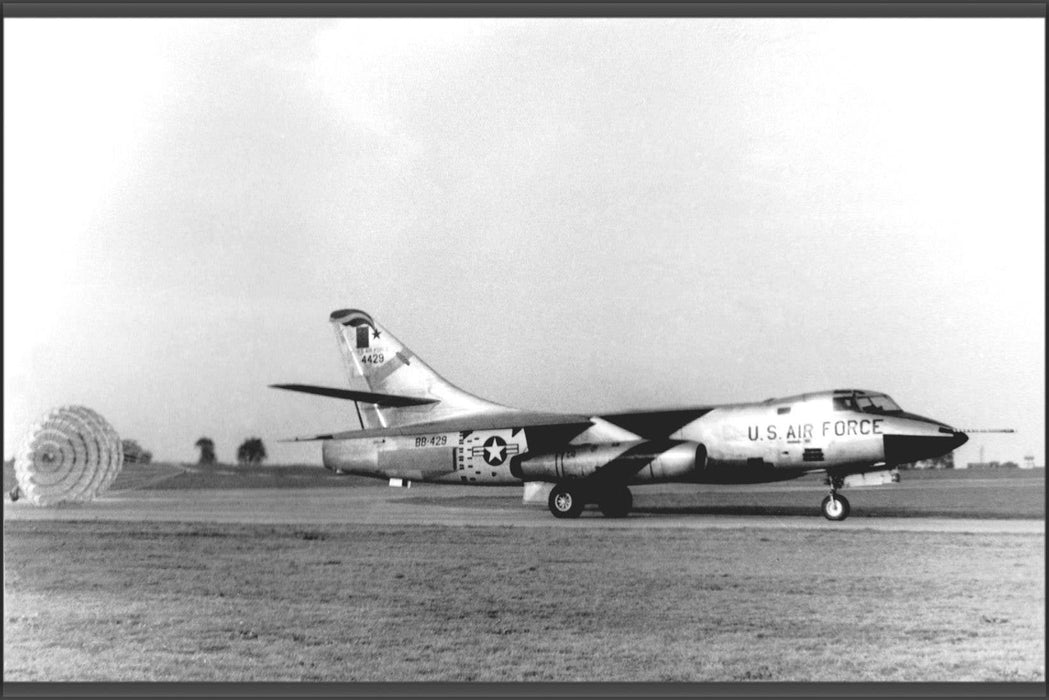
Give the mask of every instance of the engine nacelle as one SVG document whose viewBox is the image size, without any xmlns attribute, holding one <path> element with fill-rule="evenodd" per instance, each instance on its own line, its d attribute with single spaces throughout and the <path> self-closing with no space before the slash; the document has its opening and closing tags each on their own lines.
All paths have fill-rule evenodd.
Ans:
<svg viewBox="0 0 1049 700">
<path fill-rule="evenodd" d="M 336 473 L 345 472 L 377 476 L 383 475 L 379 467 L 379 456 L 377 446 L 365 440 L 325 440 L 322 444 L 322 458 L 324 467 Z"/>
<path fill-rule="evenodd" d="M 619 443 L 576 445 L 564 450 L 515 457 L 511 462 L 510 471 L 516 477 L 526 481 L 557 481 L 586 478 L 606 469 L 611 470 L 608 476 L 622 479 L 626 483 L 658 482 L 685 479 L 690 474 L 705 467 L 707 455 L 706 449 L 701 443 L 675 440 L 655 440 Z"/>
</svg>

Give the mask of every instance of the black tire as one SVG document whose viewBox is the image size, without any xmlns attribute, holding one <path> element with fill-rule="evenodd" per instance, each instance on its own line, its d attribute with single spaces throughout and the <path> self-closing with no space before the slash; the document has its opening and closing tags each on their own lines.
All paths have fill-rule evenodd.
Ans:
<svg viewBox="0 0 1049 700">
<path fill-rule="evenodd" d="M 850 510 L 850 505 L 847 499 L 839 494 L 835 494 L 833 497 L 829 495 L 821 502 L 821 510 L 825 518 L 832 521 L 843 521 L 848 517 Z M 832 506 L 832 500 L 835 502 Z"/>
<path fill-rule="evenodd" d="M 609 489 L 601 493 L 598 502 L 599 508 L 605 517 L 614 518 L 619 518 L 626 517 L 629 513 L 632 507 L 632 495 L 630 491 L 627 487 L 623 486 Z"/>
<path fill-rule="evenodd" d="M 556 518 L 577 518 L 581 513 L 585 504 L 583 499 L 577 490 L 558 484 L 551 490 L 548 501 L 549 510 Z"/>
</svg>

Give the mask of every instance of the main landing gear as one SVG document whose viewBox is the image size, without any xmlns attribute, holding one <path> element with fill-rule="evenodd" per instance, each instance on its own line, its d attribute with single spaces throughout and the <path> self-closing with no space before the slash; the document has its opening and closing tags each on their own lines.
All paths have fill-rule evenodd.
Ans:
<svg viewBox="0 0 1049 700">
<path fill-rule="evenodd" d="M 849 501 L 845 497 L 838 494 L 837 489 L 841 488 L 843 484 L 843 478 L 839 476 L 829 476 L 827 482 L 831 488 L 830 494 L 824 498 L 821 504 L 821 509 L 825 518 L 832 521 L 843 521 L 849 515 L 850 509 Z"/>
<path fill-rule="evenodd" d="M 548 504 L 550 512 L 557 518 L 577 518 L 581 513 L 585 504 L 577 489 L 573 489 L 559 483 L 551 491 L 549 495 Z"/>
<path fill-rule="evenodd" d="M 550 492 L 548 503 L 550 512 L 557 518 L 578 518 L 587 502 L 596 502 L 604 516 L 612 518 L 626 517 L 632 508 L 632 494 L 626 486 L 616 486 L 606 487 L 596 491 L 566 484 L 557 484 Z"/>
</svg>

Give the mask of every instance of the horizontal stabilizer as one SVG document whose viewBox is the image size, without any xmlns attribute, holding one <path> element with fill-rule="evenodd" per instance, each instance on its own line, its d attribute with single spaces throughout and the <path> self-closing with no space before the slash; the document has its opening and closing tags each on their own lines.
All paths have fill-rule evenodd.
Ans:
<svg viewBox="0 0 1049 700">
<path fill-rule="evenodd" d="M 433 399 L 368 392 L 300 384 L 277 384 L 270 387 L 299 392 L 373 404 L 380 406 L 399 407 L 423 405 L 437 403 L 438 399 Z"/>
</svg>

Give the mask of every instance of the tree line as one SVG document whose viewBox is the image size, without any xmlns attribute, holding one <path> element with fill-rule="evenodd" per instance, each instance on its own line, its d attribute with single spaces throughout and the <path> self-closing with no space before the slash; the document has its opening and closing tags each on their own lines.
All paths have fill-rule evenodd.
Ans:
<svg viewBox="0 0 1049 700">
<path fill-rule="evenodd" d="M 241 464 L 258 465 L 268 457 L 263 441 L 257 437 L 250 437 L 240 444 L 236 452 L 237 463 Z M 147 464 L 152 462 L 153 457 L 152 452 L 144 449 L 136 440 L 126 439 L 121 441 L 124 463 Z M 214 441 L 207 437 L 201 437 L 196 442 L 194 446 L 199 449 L 200 453 L 197 463 L 201 465 L 213 465 L 218 463 Z"/>
<path fill-rule="evenodd" d="M 237 463 L 255 465 L 259 464 L 267 458 L 267 453 L 263 441 L 257 437 L 249 437 L 237 448 L 236 455 Z M 200 452 L 198 464 L 203 465 L 212 465 L 217 463 L 214 440 L 207 437 L 201 437 L 194 443 Z"/>
</svg>

